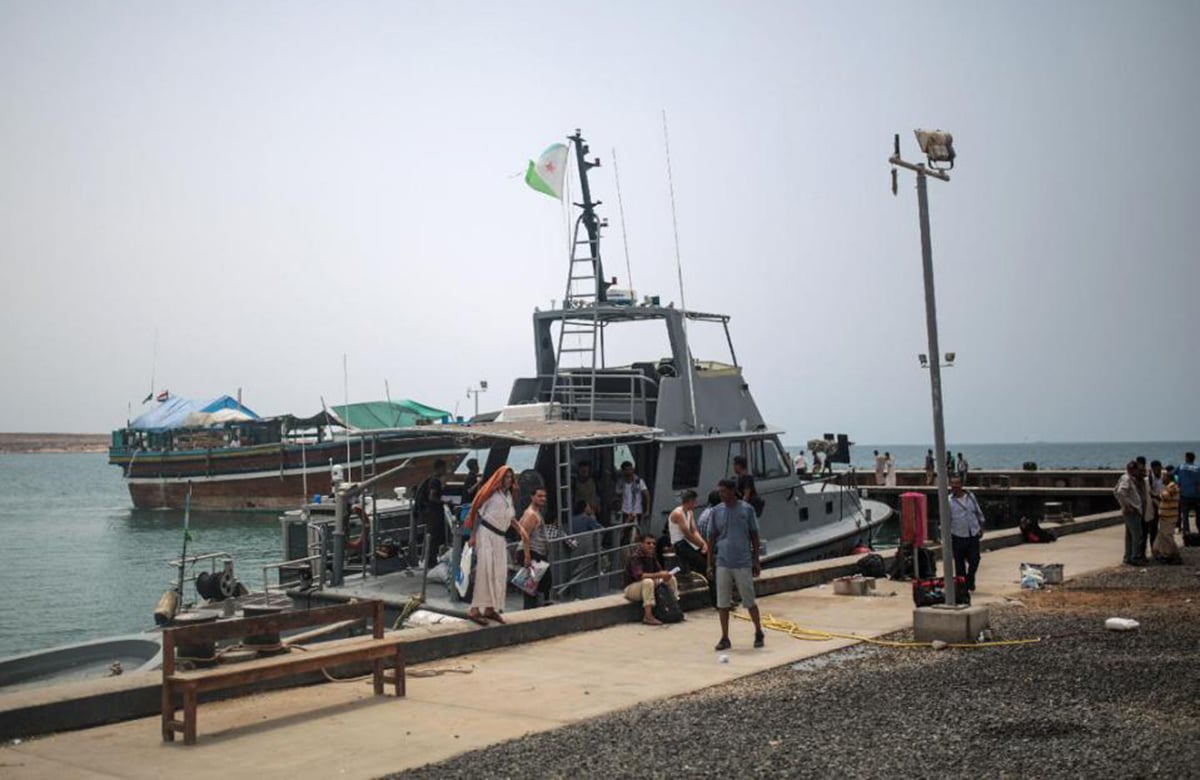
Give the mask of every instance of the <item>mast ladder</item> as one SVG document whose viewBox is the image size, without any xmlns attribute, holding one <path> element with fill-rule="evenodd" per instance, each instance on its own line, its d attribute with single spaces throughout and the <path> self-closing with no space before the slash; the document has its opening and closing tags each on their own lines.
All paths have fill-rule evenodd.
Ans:
<svg viewBox="0 0 1200 780">
<path fill-rule="evenodd" d="M 377 463 L 376 454 L 377 437 L 373 436 L 364 436 L 361 440 L 360 449 L 362 461 L 360 468 L 362 482 L 375 476 Z"/>
<path fill-rule="evenodd" d="M 572 463 L 571 448 L 569 442 L 560 442 L 555 445 L 557 496 L 557 513 L 559 521 L 559 527 L 569 533 L 569 523 L 571 515 L 573 501 L 572 488 Z"/>
<path fill-rule="evenodd" d="M 564 317 L 560 324 L 555 360 L 555 370 L 549 399 L 552 404 L 559 403 L 566 418 L 593 420 L 595 412 L 597 363 L 602 346 L 601 322 L 598 315 L 599 293 L 603 281 L 596 275 L 600 265 L 598 240 L 593 240 L 588 233 L 581 239 L 584 222 L 582 214 L 576 222 L 563 306 L 579 314 Z M 574 353 L 580 357 L 580 372 L 564 370 L 563 357 Z"/>
</svg>

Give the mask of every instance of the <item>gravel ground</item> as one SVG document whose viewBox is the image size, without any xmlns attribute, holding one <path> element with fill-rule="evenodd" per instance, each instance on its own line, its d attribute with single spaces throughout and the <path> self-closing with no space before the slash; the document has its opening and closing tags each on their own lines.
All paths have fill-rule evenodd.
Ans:
<svg viewBox="0 0 1200 780">
<path fill-rule="evenodd" d="M 994 639 L 1043 637 L 1041 644 L 954 651 L 900 650 L 858 646 L 649 706 L 645 705 L 469 753 L 393 777 L 465 778 L 770 776 L 793 777 L 1091 777 L 1196 776 L 1200 766 L 1200 575 L 1200 548 L 1188 548 L 1182 566 L 1120 567 L 991 609 Z M 1106 632 L 1102 621 L 1111 616 L 1132 617 L 1142 625 L 1130 633 Z"/>
</svg>

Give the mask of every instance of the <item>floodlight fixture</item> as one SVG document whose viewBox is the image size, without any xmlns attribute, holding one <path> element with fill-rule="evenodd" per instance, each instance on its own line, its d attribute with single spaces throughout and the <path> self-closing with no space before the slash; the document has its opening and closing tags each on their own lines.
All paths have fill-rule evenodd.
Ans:
<svg viewBox="0 0 1200 780">
<path fill-rule="evenodd" d="M 953 365 L 956 357 L 956 352 L 947 352 L 945 355 L 945 360 L 948 365 Z"/>
<path fill-rule="evenodd" d="M 937 170 L 945 170 L 952 169 L 956 155 L 953 146 L 953 138 L 951 133 L 940 130 L 928 130 L 918 129 L 914 131 L 921 151 L 925 154 L 931 167 Z"/>
<path fill-rule="evenodd" d="M 924 353 L 919 353 L 918 358 L 921 368 L 928 368 L 928 356 Z"/>
<path fill-rule="evenodd" d="M 479 411 L 479 395 L 488 390 L 488 384 L 486 380 L 480 380 L 478 384 L 478 388 L 467 388 L 467 397 L 474 399 L 475 416 L 478 417 Z"/>
</svg>

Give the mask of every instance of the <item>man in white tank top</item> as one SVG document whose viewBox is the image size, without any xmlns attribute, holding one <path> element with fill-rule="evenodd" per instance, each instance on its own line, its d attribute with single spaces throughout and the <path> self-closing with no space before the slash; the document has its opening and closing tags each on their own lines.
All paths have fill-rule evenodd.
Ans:
<svg viewBox="0 0 1200 780">
<path fill-rule="evenodd" d="M 668 519 L 668 530 L 670 541 L 676 553 L 677 559 L 684 564 L 685 570 L 700 573 L 704 571 L 706 564 L 707 544 L 697 530 L 694 514 L 698 496 L 694 490 L 685 490 L 681 495 L 681 505 L 672 510 Z"/>
</svg>

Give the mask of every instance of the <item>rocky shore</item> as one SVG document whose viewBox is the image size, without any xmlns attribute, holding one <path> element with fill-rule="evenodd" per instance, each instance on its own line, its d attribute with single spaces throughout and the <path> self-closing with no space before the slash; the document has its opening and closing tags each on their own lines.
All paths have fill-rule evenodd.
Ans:
<svg viewBox="0 0 1200 780">
<path fill-rule="evenodd" d="M 79 453 L 106 452 L 110 442 L 109 434 L 22 433 L 0 433 L 0 453 L 7 454 L 32 453 Z"/>
<path fill-rule="evenodd" d="M 1040 637 L 1038 644 L 960 650 L 888 649 L 861 645 L 670 700 L 634 708 L 469 753 L 391 777 L 446 778 L 774 776 L 785 777 L 1095 777 L 1190 776 L 1200 762 L 1200 676 L 1196 672 L 1200 642 L 1200 548 L 1186 548 L 1183 566 L 1122 567 L 1075 579 L 1064 586 L 991 607 L 994 640 Z M 1141 628 L 1128 634 L 1104 630 L 1104 619 L 1116 616 L 1137 619 Z M 670 658 L 646 659 L 647 676 Z M 797 641 L 771 632 L 768 642 Z"/>
</svg>

